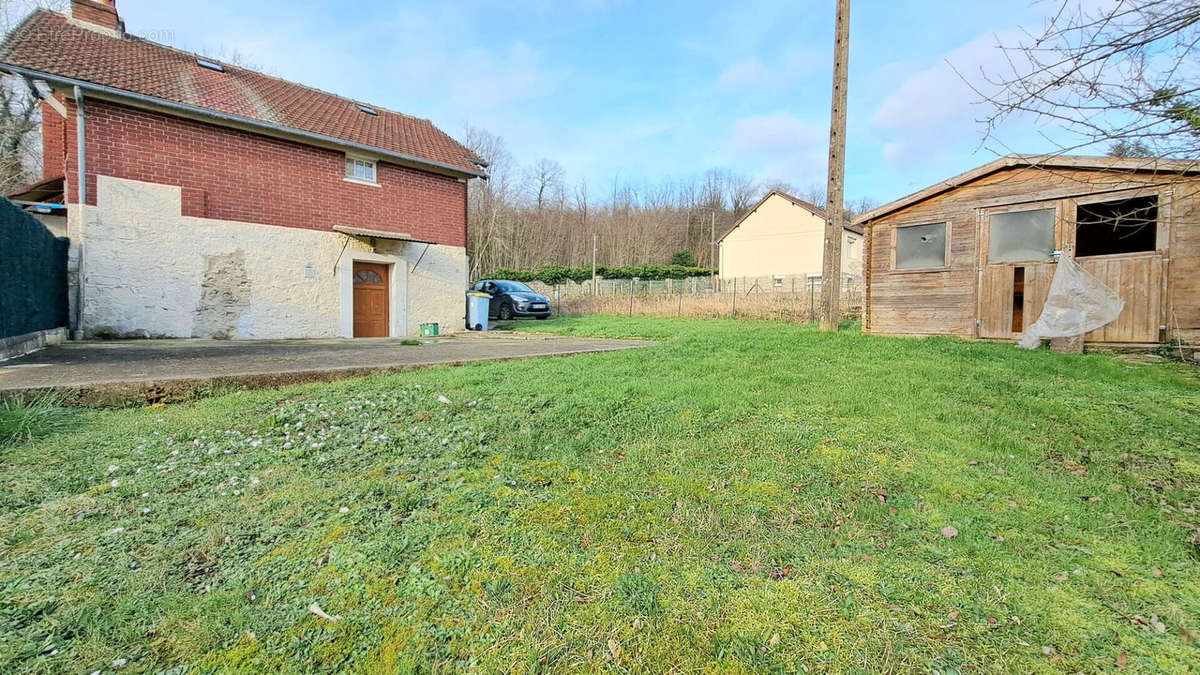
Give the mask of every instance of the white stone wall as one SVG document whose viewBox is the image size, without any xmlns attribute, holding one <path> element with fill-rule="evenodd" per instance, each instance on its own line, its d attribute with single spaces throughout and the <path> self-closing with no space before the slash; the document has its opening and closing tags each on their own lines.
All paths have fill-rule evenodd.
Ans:
<svg viewBox="0 0 1200 675">
<path fill-rule="evenodd" d="M 420 322 L 439 322 L 442 333 L 456 331 L 462 326 L 468 270 L 465 248 L 376 239 L 376 245 L 340 233 L 181 216 L 181 188 L 102 176 L 98 178 L 98 206 L 71 210 L 82 244 L 83 331 L 89 335 L 255 339 L 352 337 L 352 269 L 355 259 L 392 265 L 391 312 L 393 336 L 417 334 Z"/>
</svg>

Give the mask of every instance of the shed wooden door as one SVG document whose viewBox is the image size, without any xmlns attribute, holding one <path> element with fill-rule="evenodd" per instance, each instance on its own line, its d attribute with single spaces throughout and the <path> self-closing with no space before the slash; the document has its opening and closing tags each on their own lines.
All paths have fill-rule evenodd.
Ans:
<svg viewBox="0 0 1200 675">
<path fill-rule="evenodd" d="M 1056 201 L 1023 203 L 983 210 L 980 214 L 978 235 L 979 257 L 978 320 L 979 337 L 993 339 L 1017 339 L 1041 314 L 1056 267 L 1050 253 L 1060 247 L 1063 207 Z M 1024 229 L 1018 237 L 1010 234 L 996 242 L 1005 244 L 998 247 L 996 260 L 992 258 L 992 218 L 1050 213 L 1051 222 L 1042 221 L 1040 230 Z"/>
<path fill-rule="evenodd" d="M 1087 257 L 1077 259 L 1081 267 L 1110 288 L 1117 290 L 1124 303 L 1124 308 L 1115 321 L 1085 335 L 1085 342 L 1110 342 L 1151 343 L 1158 342 L 1162 311 L 1164 256 L 1157 252 Z"/>
<path fill-rule="evenodd" d="M 355 262 L 353 268 L 353 337 L 389 337 L 389 297 L 388 286 L 389 270 L 387 265 Z"/>
<path fill-rule="evenodd" d="M 1016 339 L 1040 316 L 1055 269 L 1055 263 L 1029 263 L 1025 264 L 997 264 L 984 266 L 980 279 L 979 328 L 980 337 L 998 339 Z"/>
</svg>

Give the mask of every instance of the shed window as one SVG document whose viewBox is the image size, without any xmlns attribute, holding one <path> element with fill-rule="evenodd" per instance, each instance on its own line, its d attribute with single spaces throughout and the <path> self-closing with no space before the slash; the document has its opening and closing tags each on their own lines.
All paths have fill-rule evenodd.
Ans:
<svg viewBox="0 0 1200 675">
<path fill-rule="evenodd" d="M 947 265 L 946 257 L 947 231 L 946 222 L 900 227 L 895 230 L 896 242 L 896 252 L 895 269 L 941 268 Z"/>
<path fill-rule="evenodd" d="M 1040 260 L 1049 258 L 1054 251 L 1055 208 L 992 214 L 990 218 L 989 235 L 989 262 L 1010 262 Z"/>
<path fill-rule="evenodd" d="M 1076 257 L 1152 251 L 1157 248 L 1158 199 L 1156 195 L 1089 204 L 1078 205 L 1076 217 Z"/>
<path fill-rule="evenodd" d="M 346 177 L 352 179 L 376 183 L 376 163 L 372 161 L 348 157 L 346 159 Z"/>
</svg>

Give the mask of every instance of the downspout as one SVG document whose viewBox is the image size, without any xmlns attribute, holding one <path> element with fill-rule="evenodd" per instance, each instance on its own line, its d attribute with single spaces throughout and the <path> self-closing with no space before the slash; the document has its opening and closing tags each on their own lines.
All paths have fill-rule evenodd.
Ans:
<svg viewBox="0 0 1200 675">
<path fill-rule="evenodd" d="M 78 181 L 77 191 L 79 203 L 78 215 L 79 226 L 76 317 L 76 332 L 75 339 L 83 339 L 84 335 L 84 298 L 85 278 L 84 231 L 83 224 L 86 219 L 87 188 L 86 183 L 86 118 L 82 89 L 76 84 L 73 91 L 76 107 L 76 118 Z"/>
</svg>

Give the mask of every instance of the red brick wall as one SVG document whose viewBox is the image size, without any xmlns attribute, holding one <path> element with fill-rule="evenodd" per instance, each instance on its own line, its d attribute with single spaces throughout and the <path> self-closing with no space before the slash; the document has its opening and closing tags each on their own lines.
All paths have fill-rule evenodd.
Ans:
<svg viewBox="0 0 1200 675">
<path fill-rule="evenodd" d="M 119 22 L 118 14 L 112 2 L 100 2 L 96 0 L 72 0 L 71 7 L 72 17 L 78 20 L 92 23 L 114 30 L 118 28 Z"/>
<path fill-rule="evenodd" d="M 344 181 L 344 153 L 93 100 L 85 101 L 87 117 L 87 202 L 96 204 L 96 174 L 183 187 L 183 215 L 330 231 L 337 224 L 407 233 L 420 240 L 455 246 L 466 246 L 466 185 L 453 178 L 381 162 L 377 166 L 378 187 Z M 75 176 L 74 134 L 66 137 L 68 177 Z M 71 186 L 67 201 L 78 202 L 77 191 Z"/>
<path fill-rule="evenodd" d="M 64 175 L 66 144 L 65 138 L 66 128 L 66 120 L 44 101 L 41 105 L 42 124 L 43 158 L 42 178 L 46 179 Z"/>
</svg>

